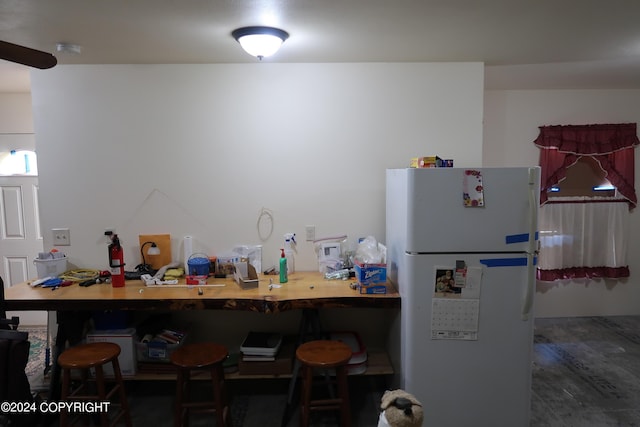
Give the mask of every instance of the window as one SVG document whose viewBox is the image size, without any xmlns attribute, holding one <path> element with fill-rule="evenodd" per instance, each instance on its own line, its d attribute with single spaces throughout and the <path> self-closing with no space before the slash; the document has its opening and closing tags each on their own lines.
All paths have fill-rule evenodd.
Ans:
<svg viewBox="0 0 640 427">
<path fill-rule="evenodd" d="M 19 175 L 36 176 L 38 175 L 36 154 L 34 151 L 24 150 L 12 150 L 9 152 L 0 153 L 0 176 L 10 176 Z"/>
<path fill-rule="evenodd" d="M 540 149 L 540 164 L 542 168 L 542 177 L 540 198 L 542 205 L 539 218 L 540 248 L 537 276 L 539 280 L 548 281 L 581 278 L 621 278 L 630 276 L 627 261 L 627 240 L 629 225 L 629 210 L 636 206 L 637 200 L 634 185 L 634 148 L 640 143 L 636 133 L 636 124 L 615 124 L 574 126 L 545 126 L 540 128 L 540 135 L 534 142 Z"/>
<path fill-rule="evenodd" d="M 566 169 L 566 178 L 550 188 L 548 195 L 549 199 L 571 196 L 584 196 L 591 197 L 595 196 L 616 197 L 616 189 L 607 178 L 607 173 L 601 167 L 597 160 L 590 156 L 582 156 L 572 165 Z"/>
<path fill-rule="evenodd" d="M 580 157 L 590 157 L 597 161 L 602 169 L 607 173 L 607 178 L 617 189 L 619 194 L 627 200 L 630 208 L 636 207 L 637 199 L 634 184 L 634 149 L 639 143 L 635 123 L 620 124 L 549 126 L 540 126 L 540 133 L 534 144 L 540 148 L 540 165 L 542 169 L 542 177 L 540 198 L 542 205 L 547 202 L 549 191 L 566 177 L 567 169 L 576 163 Z"/>
</svg>

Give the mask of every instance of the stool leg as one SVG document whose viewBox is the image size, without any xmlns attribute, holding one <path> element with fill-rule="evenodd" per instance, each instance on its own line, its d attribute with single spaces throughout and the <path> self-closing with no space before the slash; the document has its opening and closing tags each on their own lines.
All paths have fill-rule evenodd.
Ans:
<svg viewBox="0 0 640 427">
<path fill-rule="evenodd" d="M 76 388 L 75 392 L 69 395 L 70 399 L 73 400 L 74 395 L 91 395 L 96 396 L 98 395 L 96 383 L 91 381 L 90 369 L 86 368 L 84 369 L 80 369 L 80 385 Z M 83 419 L 83 426 L 88 426 L 93 423 L 98 424 L 102 424 L 101 420 L 101 414 L 95 413 L 89 414 L 81 414 L 77 417 Z M 72 421 L 70 424 L 75 425 Z"/>
<path fill-rule="evenodd" d="M 351 425 L 350 404 L 348 387 L 347 370 L 346 366 L 338 366 L 336 369 L 336 376 L 338 392 L 338 395 L 340 399 L 341 427 L 350 427 Z"/>
<path fill-rule="evenodd" d="M 313 372 L 311 367 L 303 365 L 302 367 L 301 392 L 300 415 L 301 427 L 308 427 L 309 423 L 310 413 L 309 407 L 311 399 L 311 389 Z"/>
<path fill-rule="evenodd" d="M 177 384 L 175 406 L 174 423 L 175 427 L 180 427 L 183 423 L 183 410 L 182 406 L 184 389 L 184 381 L 185 381 L 183 369 L 179 368 L 177 370 L 177 378 L 176 380 Z"/>
<path fill-rule="evenodd" d="M 104 374 L 103 369 L 101 365 L 97 365 L 95 368 L 97 395 L 99 401 L 103 402 L 107 400 L 106 393 Z M 107 412 L 100 412 L 100 423 L 102 427 L 109 427 L 109 420 Z"/>
<path fill-rule="evenodd" d="M 67 369 L 63 369 L 62 376 L 62 384 L 61 397 L 61 401 L 66 401 L 71 383 L 70 378 L 70 371 Z M 66 410 L 62 409 L 60 412 L 60 427 L 68 427 L 68 414 Z"/>
<path fill-rule="evenodd" d="M 230 414 L 226 413 L 228 406 L 226 397 L 224 373 L 222 364 L 217 364 L 211 367 L 211 376 L 213 388 L 214 402 L 214 406 L 215 406 L 217 426 L 227 426 L 231 427 L 231 421 Z"/>
<path fill-rule="evenodd" d="M 125 424 L 128 427 L 132 427 L 132 424 L 129 407 L 125 389 L 124 381 L 123 381 L 119 363 L 117 356 L 112 362 L 112 366 L 116 383 L 116 387 L 118 387 L 119 399 L 120 397 L 121 414 L 124 418 Z"/>
</svg>

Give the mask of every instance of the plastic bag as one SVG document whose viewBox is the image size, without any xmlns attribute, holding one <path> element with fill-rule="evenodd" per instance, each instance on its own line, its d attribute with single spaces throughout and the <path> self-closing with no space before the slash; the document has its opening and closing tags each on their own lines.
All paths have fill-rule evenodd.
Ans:
<svg viewBox="0 0 640 427">
<path fill-rule="evenodd" d="M 239 245 L 234 247 L 232 251 L 234 254 L 238 254 L 242 258 L 246 259 L 258 272 L 262 271 L 262 245 Z"/>
<path fill-rule="evenodd" d="M 382 264 L 386 263 L 386 247 L 378 242 L 373 236 L 368 236 L 359 243 L 354 257 L 356 261 L 365 264 Z"/>
</svg>

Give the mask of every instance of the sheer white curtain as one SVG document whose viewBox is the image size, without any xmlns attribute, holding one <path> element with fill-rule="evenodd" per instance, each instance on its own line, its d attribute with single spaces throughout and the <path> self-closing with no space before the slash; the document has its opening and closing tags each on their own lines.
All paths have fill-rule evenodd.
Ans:
<svg viewBox="0 0 640 427">
<path fill-rule="evenodd" d="M 600 277 L 618 278 L 630 276 L 627 261 L 627 238 L 629 230 L 629 209 L 627 203 L 608 198 L 590 197 L 564 197 L 554 199 L 541 207 L 539 218 L 540 242 L 541 246 L 538 262 L 538 279 L 547 281 L 585 277 Z"/>
</svg>

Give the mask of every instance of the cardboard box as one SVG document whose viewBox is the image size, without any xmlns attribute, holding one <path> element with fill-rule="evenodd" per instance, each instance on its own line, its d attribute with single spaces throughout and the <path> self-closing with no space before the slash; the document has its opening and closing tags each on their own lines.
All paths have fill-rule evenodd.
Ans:
<svg viewBox="0 0 640 427">
<path fill-rule="evenodd" d="M 415 157 L 411 159 L 410 164 L 410 168 L 425 168 L 444 167 L 445 165 L 443 160 L 437 156 L 426 156 L 422 157 Z"/>
<path fill-rule="evenodd" d="M 385 294 L 387 293 L 385 285 L 358 285 L 359 290 L 360 294 Z"/>
<path fill-rule="evenodd" d="M 357 281 L 362 285 L 367 285 L 386 282 L 386 264 L 364 264 L 357 261 L 354 264 L 354 269 Z"/>
<path fill-rule="evenodd" d="M 119 329 L 96 331 L 91 332 L 86 335 L 86 343 L 97 342 L 112 342 L 117 344 L 121 347 L 121 352 L 118 359 L 122 376 L 127 377 L 134 376 L 137 372 L 137 363 L 135 349 L 134 345 L 137 340 L 135 328 L 129 328 L 125 329 Z M 104 372 L 106 376 L 114 376 L 111 364 L 104 365 Z M 92 369 L 92 375 L 95 375 L 93 371 Z"/>
<path fill-rule="evenodd" d="M 248 289 L 257 288 L 259 282 L 256 270 L 248 261 L 242 261 L 234 264 L 235 270 L 234 274 L 234 278 L 236 282 L 242 289 Z"/>
<path fill-rule="evenodd" d="M 202 275 L 187 275 L 185 281 L 186 285 L 203 285 L 207 284 L 207 282 L 208 276 Z"/>
</svg>

